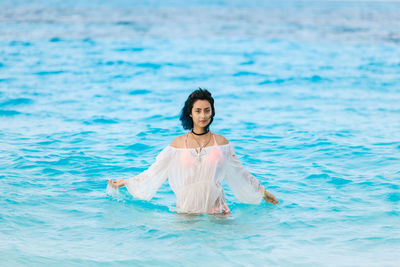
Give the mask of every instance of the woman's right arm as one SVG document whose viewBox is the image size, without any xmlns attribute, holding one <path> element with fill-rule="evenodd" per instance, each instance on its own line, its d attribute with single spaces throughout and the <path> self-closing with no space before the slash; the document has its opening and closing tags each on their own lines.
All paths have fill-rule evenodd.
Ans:
<svg viewBox="0 0 400 267">
<path fill-rule="evenodd" d="M 127 190 L 134 198 L 144 200 L 150 200 L 154 195 L 158 189 L 164 182 L 167 178 L 168 169 L 173 155 L 175 150 L 172 147 L 168 146 L 160 152 L 160 154 L 156 157 L 156 161 L 146 170 L 139 174 L 131 178 L 125 179 L 120 179 L 113 181 L 108 179 L 108 185 L 113 188 L 117 189 L 120 187 L 126 186 Z"/>
</svg>

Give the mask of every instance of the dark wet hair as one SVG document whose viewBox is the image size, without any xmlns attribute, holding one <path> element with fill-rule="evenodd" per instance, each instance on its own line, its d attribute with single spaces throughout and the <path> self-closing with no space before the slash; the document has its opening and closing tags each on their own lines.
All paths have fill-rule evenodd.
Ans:
<svg viewBox="0 0 400 267">
<path fill-rule="evenodd" d="M 213 97 L 212 97 L 210 92 L 206 89 L 198 88 L 198 89 L 192 92 L 186 100 L 181 112 L 180 119 L 182 123 L 182 125 L 185 130 L 189 130 L 193 129 L 193 121 L 191 117 L 189 116 L 191 113 L 193 106 L 194 103 L 198 100 L 206 100 L 210 103 L 212 111 L 212 114 L 210 122 L 206 127 L 207 131 L 209 127 L 213 121 L 214 115 L 215 117 L 214 101 Z"/>
</svg>

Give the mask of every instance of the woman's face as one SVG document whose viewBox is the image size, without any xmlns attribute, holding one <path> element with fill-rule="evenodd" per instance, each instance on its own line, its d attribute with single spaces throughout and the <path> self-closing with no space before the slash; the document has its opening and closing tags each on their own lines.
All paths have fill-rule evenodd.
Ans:
<svg viewBox="0 0 400 267">
<path fill-rule="evenodd" d="M 206 127 L 210 122 L 212 114 L 212 110 L 211 105 L 207 100 L 198 100 L 194 102 L 190 116 L 192 118 L 193 122 L 193 126 L 197 128 L 199 127 L 202 128 Z"/>
</svg>

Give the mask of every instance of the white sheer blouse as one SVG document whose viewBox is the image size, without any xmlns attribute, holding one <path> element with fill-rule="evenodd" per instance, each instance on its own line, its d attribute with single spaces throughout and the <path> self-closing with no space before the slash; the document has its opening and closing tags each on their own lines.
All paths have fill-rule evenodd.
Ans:
<svg viewBox="0 0 400 267">
<path fill-rule="evenodd" d="M 180 213 L 230 213 L 221 184 L 224 179 L 232 191 L 235 197 L 241 202 L 251 204 L 258 204 L 262 199 L 265 189 L 243 166 L 237 157 L 231 144 L 221 145 L 217 145 L 214 134 L 213 133 L 214 145 L 206 147 L 201 150 L 193 148 L 175 148 L 171 146 L 164 148 L 156 158 L 156 160 L 149 168 L 138 175 L 126 180 L 126 187 L 130 194 L 137 199 L 146 200 L 150 200 L 161 186 L 168 178 L 169 184 L 176 197 L 176 206 L 173 210 Z"/>
</svg>

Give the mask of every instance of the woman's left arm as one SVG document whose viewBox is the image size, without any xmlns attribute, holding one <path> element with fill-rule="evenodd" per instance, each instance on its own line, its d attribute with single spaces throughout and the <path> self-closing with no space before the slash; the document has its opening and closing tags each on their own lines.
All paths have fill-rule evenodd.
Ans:
<svg viewBox="0 0 400 267">
<path fill-rule="evenodd" d="M 225 180 L 235 196 L 240 202 L 245 203 L 252 204 L 256 204 L 260 203 L 261 199 L 264 199 L 267 203 L 278 204 L 279 202 L 273 194 L 266 190 L 250 172 L 245 168 L 237 157 L 232 145 L 229 145 L 229 150 L 226 161 Z"/>
<path fill-rule="evenodd" d="M 124 179 L 112 180 L 108 179 L 107 182 L 108 180 L 108 185 L 115 189 L 122 187 L 126 185 L 126 180 Z"/>
</svg>

